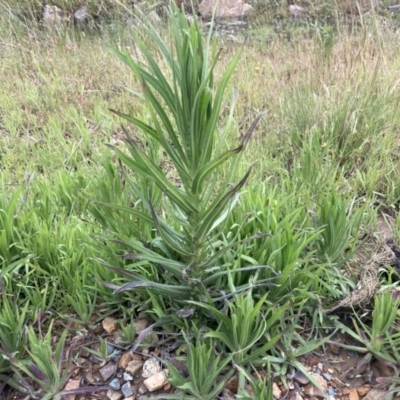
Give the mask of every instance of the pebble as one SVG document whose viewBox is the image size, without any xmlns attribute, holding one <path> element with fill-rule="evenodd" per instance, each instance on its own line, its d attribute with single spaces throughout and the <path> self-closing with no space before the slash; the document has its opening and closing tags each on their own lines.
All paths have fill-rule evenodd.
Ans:
<svg viewBox="0 0 400 400">
<path fill-rule="evenodd" d="M 79 389 L 80 385 L 80 381 L 78 380 L 74 380 L 70 379 L 66 385 L 64 390 L 68 390 Z M 75 400 L 76 396 L 77 395 L 65 395 L 65 399 L 68 400 Z"/>
<path fill-rule="evenodd" d="M 108 343 L 106 344 L 107 348 L 106 352 L 107 350 L 107 355 L 111 355 L 114 352 L 115 348 L 112 344 Z"/>
<path fill-rule="evenodd" d="M 128 364 L 125 371 L 133 376 L 134 376 L 140 372 L 143 366 L 143 361 L 135 360 L 133 360 L 128 363 Z"/>
<path fill-rule="evenodd" d="M 321 389 L 320 389 L 315 386 L 310 382 L 304 389 L 304 392 L 307 396 L 312 397 L 312 396 L 319 397 L 324 397 L 326 391 L 328 387 L 327 383 L 323 377 L 319 375 L 313 375 L 313 377 L 317 382 L 319 385 Z"/>
<path fill-rule="evenodd" d="M 147 387 L 142 383 L 141 382 L 138 386 L 138 393 L 141 395 L 146 394 L 148 391 Z"/>
<path fill-rule="evenodd" d="M 123 386 L 122 384 L 121 391 L 122 393 L 125 398 L 132 396 L 133 394 L 132 388 L 130 383 L 128 382 L 126 382 Z"/>
<path fill-rule="evenodd" d="M 383 390 L 373 388 L 375 389 L 370 390 L 367 394 L 363 399 L 364 400 L 375 400 L 380 398 L 383 399 L 385 398 L 385 394 Z"/>
<path fill-rule="evenodd" d="M 357 391 L 360 397 L 364 397 L 371 389 L 371 387 L 369 386 L 365 386 L 358 388 Z"/>
<path fill-rule="evenodd" d="M 335 391 L 332 387 L 328 387 L 327 392 L 328 395 L 334 397 L 336 396 L 336 392 Z"/>
<path fill-rule="evenodd" d="M 126 381 L 131 381 L 133 380 L 133 376 L 130 374 L 126 372 L 124 372 L 123 375 L 123 380 Z"/>
<path fill-rule="evenodd" d="M 104 381 L 106 381 L 115 373 L 117 368 L 115 363 L 111 362 L 100 368 L 100 370 L 99 371 Z"/>
<path fill-rule="evenodd" d="M 152 320 L 151 320 L 147 318 L 138 318 L 133 322 L 133 326 L 136 332 L 137 333 L 138 333 L 149 327 L 152 323 Z"/>
<path fill-rule="evenodd" d="M 118 328 L 118 324 L 116 320 L 114 318 L 110 317 L 106 317 L 102 322 L 102 326 L 105 332 L 106 330 L 107 334 L 111 334 L 115 332 Z"/>
<path fill-rule="evenodd" d="M 302 372 L 298 371 L 294 374 L 293 379 L 293 380 L 302 385 L 305 385 L 309 383 L 309 380 Z"/>
<path fill-rule="evenodd" d="M 110 388 L 107 392 L 107 399 L 112 400 L 120 400 L 123 396 L 121 392 L 119 391 L 115 391 L 111 389 Z"/>
<path fill-rule="evenodd" d="M 329 381 L 327 382 L 331 381 L 332 377 L 330 374 L 326 373 L 322 373 L 323 378 L 327 381 Z"/>
<path fill-rule="evenodd" d="M 349 394 L 349 395 L 348 399 L 351 400 L 359 400 L 359 396 L 358 395 L 357 389 L 352 389 Z"/>
<path fill-rule="evenodd" d="M 109 383 L 109 387 L 114 390 L 116 391 L 120 389 L 121 387 L 121 385 L 119 379 L 115 378 Z"/>
<path fill-rule="evenodd" d="M 111 358 L 113 360 L 111 361 L 118 362 L 121 356 L 122 352 L 120 351 L 116 351 L 112 354 Z"/>
<path fill-rule="evenodd" d="M 94 364 L 99 364 L 101 363 L 101 359 L 100 361 L 96 356 L 92 355 L 89 357 L 89 361 Z"/>
<path fill-rule="evenodd" d="M 124 353 L 119 360 L 118 365 L 118 367 L 125 370 L 128 365 L 129 362 L 132 361 L 133 358 L 130 352 L 131 351 L 128 351 Z"/>
<path fill-rule="evenodd" d="M 344 383 L 339 379 L 335 377 L 332 378 L 332 383 L 334 383 L 337 387 L 342 388 L 340 387 L 345 387 L 345 383 Z"/>
<path fill-rule="evenodd" d="M 143 365 L 143 369 L 142 376 L 144 378 L 148 378 L 160 372 L 162 368 L 158 359 L 154 357 L 151 357 L 145 361 Z"/>
<path fill-rule="evenodd" d="M 143 382 L 146 387 L 150 392 L 153 391 L 157 390 L 164 386 L 167 382 L 166 376 L 163 370 L 151 376 L 143 381 Z"/>
<path fill-rule="evenodd" d="M 272 388 L 273 396 L 276 399 L 281 399 L 282 395 L 282 393 L 278 386 L 276 382 L 273 382 Z"/>
</svg>

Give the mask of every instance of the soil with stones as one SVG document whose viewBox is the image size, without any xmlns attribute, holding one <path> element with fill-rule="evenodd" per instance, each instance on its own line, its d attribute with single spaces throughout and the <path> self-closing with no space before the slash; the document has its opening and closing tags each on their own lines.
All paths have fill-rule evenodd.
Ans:
<svg viewBox="0 0 400 400">
<path fill-rule="evenodd" d="M 186 352 L 183 343 L 177 343 L 163 330 L 151 330 L 152 321 L 143 314 L 139 314 L 134 322 L 135 334 L 147 338 L 137 346 L 122 341 L 123 336 L 117 321 L 118 316 L 108 318 L 93 324 L 89 330 L 79 326 L 72 326 L 69 331 L 75 333 L 68 338 L 64 359 L 74 360 L 67 367 L 70 373 L 64 389 L 71 393 L 63 395 L 62 399 L 69 400 L 97 399 L 122 400 L 138 400 L 156 396 L 162 399 L 164 394 L 179 394 L 168 382 L 168 362 L 175 366 L 184 377 L 188 377 L 188 366 L 179 359 Z M 373 358 L 371 362 L 364 362 L 365 355 L 342 347 L 360 345 L 346 335 L 336 334 L 321 348 L 298 359 L 320 387 L 314 386 L 307 376 L 299 371 L 286 375 L 286 385 L 277 377 L 273 383 L 274 399 L 301 400 L 305 399 L 312 400 L 323 398 L 342 400 L 365 400 L 386 399 L 385 388 L 380 385 L 379 378 L 394 376 L 394 370 L 384 362 Z M 365 266 L 378 268 L 380 262 L 391 262 L 394 268 L 398 268 L 400 261 L 400 251 L 395 244 L 390 226 L 394 223 L 389 216 L 378 218 L 377 236 L 384 247 L 371 244 L 370 251 L 365 249 L 354 259 L 363 262 Z M 346 311 L 345 307 L 349 305 L 356 307 L 355 298 L 362 304 L 364 313 L 370 312 L 367 305 L 377 288 L 371 291 L 370 282 L 364 290 L 362 282 L 355 291 L 365 290 L 360 302 L 360 295 L 347 297 L 340 302 L 331 311 L 345 321 Z M 238 384 L 236 375 L 229 380 L 219 398 L 225 400 L 234 399 Z M 5 387 L 0 394 L 0 400 L 18 400 L 27 399 L 26 395 Z M 377 248 L 383 249 L 386 259 L 373 251 Z M 259 370 L 259 376 L 266 376 L 266 371 Z M 86 394 L 74 394 L 83 389 Z M 247 391 L 252 395 L 250 386 Z M 54 336 L 54 345 L 58 338 Z M 362 280 L 362 269 L 359 275 Z M 64 325 L 60 320 L 60 328 Z"/>
</svg>

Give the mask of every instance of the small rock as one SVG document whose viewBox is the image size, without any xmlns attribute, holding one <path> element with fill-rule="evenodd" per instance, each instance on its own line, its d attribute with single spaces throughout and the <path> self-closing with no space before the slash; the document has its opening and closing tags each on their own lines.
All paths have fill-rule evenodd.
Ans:
<svg viewBox="0 0 400 400">
<path fill-rule="evenodd" d="M 43 18 L 43 22 L 48 25 L 53 26 L 59 25 L 65 22 L 67 18 L 66 17 L 66 13 L 60 8 L 56 6 L 45 5 L 44 7 Z"/>
<path fill-rule="evenodd" d="M 164 371 L 161 371 L 151 376 L 143 381 L 144 384 L 150 392 L 157 390 L 164 386 L 167 382 L 166 375 Z"/>
<path fill-rule="evenodd" d="M 294 374 L 293 379 L 293 380 L 302 385 L 307 385 L 309 382 L 309 380 L 306 375 L 299 371 L 298 371 Z"/>
<path fill-rule="evenodd" d="M 126 372 L 124 372 L 123 375 L 123 380 L 126 381 L 131 381 L 133 380 L 133 376 L 130 374 Z"/>
<path fill-rule="evenodd" d="M 100 368 L 100 370 L 99 371 L 104 381 L 106 381 L 115 373 L 117 368 L 115 363 L 111 362 Z"/>
<path fill-rule="evenodd" d="M 132 324 L 134 328 L 136 333 L 138 333 L 149 327 L 152 323 L 152 322 L 153 321 L 148 318 L 139 318 L 132 322 L 134 323 Z"/>
<path fill-rule="evenodd" d="M 332 377 L 330 374 L 326 373 L 322 373 L 323 378 L 327 381 L 329 381 L 327 382 L 331 381 Z"/>
<path fill-rule="evenodd" d="M 336 377 L 333 377 L 332 379 L 332 383 L 336 385 L 339 388 L 345 387 L 345 385 L 341 380 Z"/>
<path fill-rule="evenodd" d="M 133 360 L 129 362 L 125 370 L 125 371 L 133 376 L 137 375 L 142 368 L 143 366 L 143 361 L 135 360 Z"/>
<path fill-rule="evenodd" d="M 109 387 L 114 390 L 116 391 L 120 389 L 121 387 L 121 385 L 119 379 L 116 378 L 114 379 L 109 383 Z"/>
<path fill-rule="evenodd" d="M 123 386 L 122 384 L 121 391 L 122 393 L 125 398 L 128 397 L 132 396 L 133 394 L 132 388 L 130 383 L 128 382 L 126 382 Z"/>
<path fill-rule="evenodd" d="M 364 386 L 357 389 L 358 394 L 360 397 L 364 397 L 371 389 L 371 387 L 369 386 Z"/>
<path fill-rule="evenodd" d="M 298 5 L 294 4 L 289 6 L 289 13 L 296 19 L 297 19 L 302 16 L 303 16 L 307 13 L 307 9 Z"/>
<path fill-rule="evenodd" d="M 116 352 L 112 353 L 111 360 L 117 363 L 118 363 L 119 360 L 121 356 L 121 351 L 117 350 L 119 351 L 114 351 Z"/>
<path fill-rule="evenodd" d="M 80 6 L 74 13 L 74 17 L 78 22 L 82 22 L 89 17 L 86 6 Z"/>
<path fill-rule="evenodd" d="M 282 393 L 278 386 L 276 382 L 273 382 L 272 388 L 273 396 L 276 399 L 281 399 L 282 395 Z"/>
<path fill-rule="evenodd" d="M 320 387 L 320 389 L 315 386 L 310 382 L 304 389 L 304 393 L 308 396 L 324 397 L 328 386 L 326 381 L 322 376 L 313 374 L 313 378 L 316 380 Z"/>
<path fill-rule="evenodd" d="M 352 389 L 349 394 L 348 399 L 351 400 L 359 400 L 359 396 L 357 390 L 358 389 Z"/>
<path fill-rule="evenodd" d="M 364 400 L 370 400 L 385 399 L 385 394 L 383 390 L 374 388 L 375 389 L 370 390 L 367 394 L 363 399 Z"/>
<path fill-rule="evenodd" d="M 108 343 L 107 343 L 106 347 L 107 355 L 111 355 L 114 352 L 115 348 L 112 344 Z"/>
<path fill-rule="evenodd" d="M 328 395 L 335 398 L 336 394 L 335 390 L 331 387 L 328 387 L 327 392 Z"/>
<path fill-rule="evenodd" d="M 118 325 L 117 320 L 111 317 L 106 317 L 102 322 L 103 329 L 105 330 L 107 334 L 111 334 L 115 332 L 118 328 Z"/>
<path fill-rule="evenodd" d="M 123 353 L 119 360 L 118 365 L 118 367 L 125 370 L 129 362 L 133 359 L 131 354 L 130 351 L 126 351 L 128 352 Z"/>
<path fill-rule="evenodd" d="M 123 396 L 121 392 L 119 391 L 115 391 L 111 389 L 110 388 L 107 392 L 107 399 L 112 400 L 120 400 Z"/>
<path fill-rule="evenodd" d="M 124 399 L 125 400 L 135 400 L 135 396 L 133 395 L 131 396 Z"/>
<path fill-rule="evenodd" d="M 144 378 L 148 378 L 160 372 L 161 372 L 162 368 L 160 363 L 157 358 L 153 357 L 151 357 L 145 361 L 143 365 L 143 369 L 142 376 Z"/>
<path fill-rule="evenodd" d="M 80 385 L 80 380 L 74 380 L 70 379 L 65 386 L 64 390 L 70 390 L 79 389 Z M 75 400 L 76 396 L 76 395 L 71 394 L 69 395 L 65 395 L 65 400 Z"/>
<path fill-rule="evenodd" d="M 141 395 L 146 394 L 148 392 L 148 388 L 143 384 L 145 383 L 140 383 L 138 386 L 138 393 Z"/>
<path fill-rule="evenodd" d="M 163 390 L 166 392 L 170 390 L 172 386 L 171 385 L 170 383 L 166 383 L 168 384 L 164 385 Z"/>
<path fill-rule="evenodd" d="M 93 364 L 100 364 L 103 362 L 100 359 L 93 355 L 92 354 L 89 358 L 89 361 Z"/>
<path fill-rule="evenodd" d="M 217 4 L 217 0 L 203 0 L 199 6 L 199 10 L 202 16 L 209 16 L 213 14 L 215 8 L 215 16 L 219 18 L 227 18 L 238 17 L 246 15 L 250 11 L 254 8 L 250 5 L 245 3 L 244 0 L 219 0 Z"/>
<path fill-rule="evenodd" d="M 301 397 L 300 393 L 296 392 L 296 396 L 295 396 L 294 400 L 303 400 L 302 395 Z"/>
<path fill-rule="evenodd" d="M 307 360 L 307 364 L 311 367 L 318 366 L 319 363 L 320 365 L 320 359 L 314 356 L 312 356 Z"/>
</svg>

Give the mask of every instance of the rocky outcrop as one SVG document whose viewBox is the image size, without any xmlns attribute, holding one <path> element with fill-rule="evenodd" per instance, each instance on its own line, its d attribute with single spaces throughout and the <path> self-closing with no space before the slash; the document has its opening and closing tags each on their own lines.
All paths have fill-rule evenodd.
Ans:
<svg viewBox="0 0 400 400">
<path fill-rule="evenodd" d="M 244 2 L 244 0 L 203 0 L 199 6 L 199 11 L 203 17 L 207 17 L 212 15 L 215 7 L 215 16 L 218 18 L 234 18 L 243 16 L 253 10 L 252 6 Z"/>
</svg>

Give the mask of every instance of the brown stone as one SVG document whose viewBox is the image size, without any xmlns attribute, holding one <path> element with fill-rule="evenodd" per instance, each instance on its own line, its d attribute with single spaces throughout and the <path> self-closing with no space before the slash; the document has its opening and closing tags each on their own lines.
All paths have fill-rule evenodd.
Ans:
<svg viewBox="0 0 400 400">
<path fill-rule="evenodd" d="M 359 400 L 359 396 L 357 390 L 358 389 L 352 389 L 349 394 L 349 400 Z"/>
<path fill-rule="evenodd" d="M 125 370 L 127 367 L 129 363 L 129 362 L 133 360 L 132 353 L 131 355 L 130 351 L 126 351 L 128 352 L 123 353 L 119 360 L 118 365 L 118 367 Z"/>
<path fill-rule="evenodd" d="M 105 330 L 107 334 L 113 334 L 118 328 L 118 324 L 116 320 L 114 318 L 110 317 L 106 317 L 102 322 L 103 329 Z"/>
<path fill-rule="evenodd" d="M 357 389 L 358 394 L 360 397 L 364 397 L 371 389 L 371 387 L 369 386 L 364 386 Z"/>
<path fill-rule="evenodd" d="M 336 385 L 336 387 L 340 388 L 345 387 L 345 385 L 341 380 L 336 377 L 332 377 L 332 381 L 331 379 L 332 384 Z"/>
<path fill-rule="evenodd" d="M 320 397 L 324 397 L 326 393 L 326 391 L 328 387 L 326 380 L 321 376 L 320 375 L 312 374 L 313 377 L 315 381 L 319 384 L 320 388 L 318 388 L 311 383 L 311 382 L 304 388 L 304 392 L 307 396 L 311 397 L 313 396 Z"/>
<path fill-rule="evenodd" d="M 164 386 L 167 382 L 166 375 L 164 371 L 161 371 L 151 376 L 143 381 L 144 384 L 150 392 L 157 390 Z"/>
<path fill-rule="evenodd" d="M 133 323 L 133 327 L 135 328 L 135 332 L 138 333 L 149 327 L 152 323 L 152 322 L 153 321 L 148 318 L 137 318 Z"/>
<path fill-rule="evenodd" d="M 137 375 L 142 369 L 143 365 L 143 361 L 135 360 L 133 360 L 129 362 L 125 370 L 125 371 L 133 376 Z"/>
<path fill-rule="evenodd" d="M 282 397 L 282 392 L 278 386 L 276 382 L 273 382 L 272 388 L 273 396 L 276 399 L 281 399 Z"/>
<path fill-rule="evenodd" d="M 111 389 L 110 388 L 107 392 L 107 399 L 112 400 L 120 400 L 123 396 L 121 392 L 119 391 L 115 391 Z"/>
<path fill-rule="evenodd" d="M 77 380 L 70 379 L 67 383 L 64 389 L 66 391 L 75 389 L 79 389 L 80 385 L 80 381 L 79 379 Z M 64 395 L 65 400 L 75 400 L 76 396 L 77 395 L 71 394 L 69 395 Z"/>
<path fill-rule="evenodd" d="M 202 16 L 211 16 L 216 5 L 215 16 L 221 18 L 227 18 L 238 17 L 243 16 L 253 9 L 253 7 L 243 1 L 245 0 L 203 0 L 199 6 L 199 10 Z"/>
<path fill-rule="evenodd" d="M 320 363 L 320 359 L 314 356 L 311 356 L 308 361 L 309 366 L 313 367 L 314 366 L 318 365 Z"/>
</svg>

